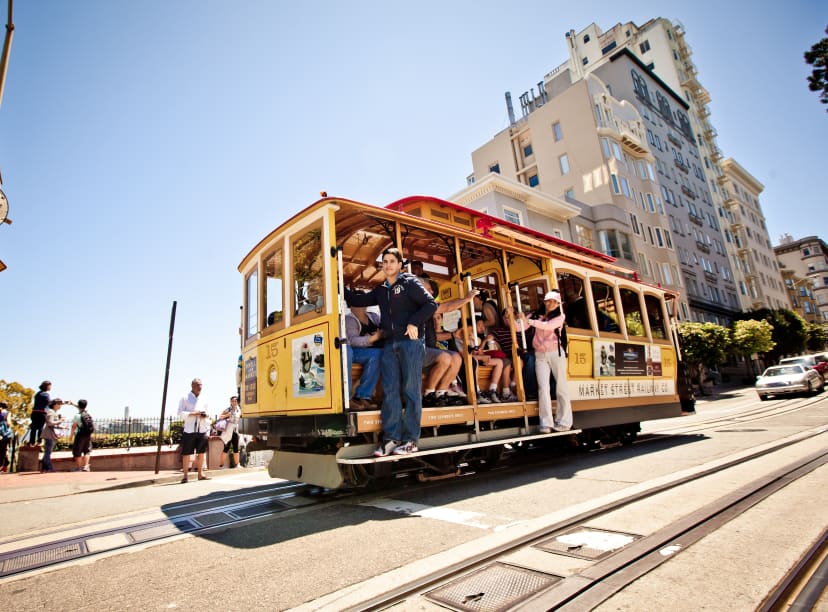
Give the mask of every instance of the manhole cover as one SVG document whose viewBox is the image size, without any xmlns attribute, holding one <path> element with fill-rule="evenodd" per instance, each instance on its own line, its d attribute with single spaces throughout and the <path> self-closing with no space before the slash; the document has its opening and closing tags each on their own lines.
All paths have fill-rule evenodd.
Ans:
<svg viewBox="0 0 828 612">
<path fill-rule="evenodd" d="M 639 535 L 590 528 L 581 526 L 555 536 L 536 545 L 534 547 L 550 552 L 591 560 L 598 560 L 610 555 L 638 539 Z"/>
<path fill-rule="evenodd" d="M 493 612 L 510 609 L 520 602 L 547 588 L 562 579 L 560 577 L 499 563 L 495 563 L 484 568 L 450 582 L 426 594 L 427 598 L 456 610 L 475 612 Z"/>
</svg>

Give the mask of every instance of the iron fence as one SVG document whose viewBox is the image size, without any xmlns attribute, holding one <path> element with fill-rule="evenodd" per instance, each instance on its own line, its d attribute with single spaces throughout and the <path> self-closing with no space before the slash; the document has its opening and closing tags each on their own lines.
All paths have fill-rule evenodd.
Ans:
<svg viewBox="0 0 828 612">
<path fill-rule="evenodd" d="M 156 445 L 158 441 L 160 418 L 118 418 L 114 419 L 94 418 L 95 431 L 92 435 L 92 448 L 124 448 L 152 446 Z M 163 439 L 163 445 L 174 445 L 180 442 L 183 424 L 182 420 L 176 415 L 164 418 Z M 64 429 L 65 436 L 57 441 L 55 449 L 62 450 L 71 449 L 73 439 L 69 435 L 71 429 Z"/>
</svg>

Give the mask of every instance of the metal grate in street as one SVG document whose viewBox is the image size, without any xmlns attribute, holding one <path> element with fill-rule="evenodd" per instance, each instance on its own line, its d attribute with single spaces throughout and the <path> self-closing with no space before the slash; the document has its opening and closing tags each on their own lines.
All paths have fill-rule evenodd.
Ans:
<svg viewBox="0 0 828 612">
<path fill-rule="evenodd" d="M 425 594 L 428 599 L 456 610 L 467 612 L 495 612 L 507 610 L 561 580 L 560 577 L 497 562 L 455 580 Z"/>
<path fill-rule="evenodd" d="M 536 548 L 549 552 L 590 560 L 597 560 L 605 558 L 641 538 L 639 535 L 607 530 L 578 526 L 554 536 L 535 545 Z"/>
<path fill-rule="evenodd" d="M 48 546 L 23 554 L 12 553 L 3 557 L 2 562 L 2 569 L 0 569 L 0 577 L 76 558 L 85 554 L 86 550 L 83 541 L 78 541 Z"/>
</svg>

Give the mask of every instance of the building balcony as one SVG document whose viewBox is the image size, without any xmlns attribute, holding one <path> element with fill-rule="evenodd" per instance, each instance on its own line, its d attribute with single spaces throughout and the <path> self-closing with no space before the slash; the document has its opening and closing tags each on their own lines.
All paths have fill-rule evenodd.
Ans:
<svg viewBox="0 0 828 612">
<path fill-rule="evenodd" d="M 689 173 L 689 166 L 683 163 L 679 162 L 679 160 L 675 158 L 674 159 L 674 165 L 685 173 Z"/>
<path fill-rule="evenodd" d="M 709 142 L 713 142 L 717 136 L 717 132 L 713 126 L 706 122 L 703 126 L 703 137 Z"/>
<path fill-rule="evenodd" d="M 698 225 L 698 226 L 702 226 L 704 225 L 704 221 L 702 217 L 691 212 L 688 212 L 688 217 L 690 221 Z"/>
<path fill-rule="evenodd" d="M 705 242 L 697 241 L 696 240 L 696 245 L 698 250 L 705 253 L 709 253 L 710 251 L 710 247 Z"/>
<path fill-rule="evenodd" d="M 668 132 L 667 139 L 677 147 L 680 148 L 682 147 L 682 141 L 676 135 L 671 132 Z"/>
<path fill-rule="evenodd" d="M 723 206 L 728 210 L 734 209 L 738 209 L 738 201 L 734 198 L 732 196 L 728 196 L 728 197 L 724 199 Z"/>
<path fill-rule="evenodd" d="M 718 279 L 718 275 L 714 273 L 705 270 L 704 273 L 705 278 L 710 282 L 715 284 L 716 283 Z"/>
<path fill-rule="evenodd" d="M 711 143 L 710 150 L 710 154 L 711 160 L 715 163 L 717 163 L 723 159 L 723 155 L 720 149 L 716 146 Z"/>
<path fill-rule="evenodd" d="M 717 175 L 716 180 L 717 184 L 721 187 L 723 187 L 727 184 L 729 180 L 727 176 L 725 175 Z"/>
<path fill-rule="evenodd" d="M 644 145 L 644 141 L 633 133 L 622 128 L 621 137 L 621 143 L 624 148 L 637 155 L 643 155 L 648 153 L 649 149 Z"/>
<path fill-rule="evenodd" d="M 701 120 L 706 120 L 710 115 L 710 111 L 709 107 L 705 105 L 701 105 L 698 110 L 698 115 Z"/>
<path fill-rule="evenodd" d="M 696 195 L 694 191 L 687 186 L 686 185 L 682 185 L 681 189 L 684 194 L 688 197 L 694 200 L 695 200 L 697 196 Z"/>
</svg>

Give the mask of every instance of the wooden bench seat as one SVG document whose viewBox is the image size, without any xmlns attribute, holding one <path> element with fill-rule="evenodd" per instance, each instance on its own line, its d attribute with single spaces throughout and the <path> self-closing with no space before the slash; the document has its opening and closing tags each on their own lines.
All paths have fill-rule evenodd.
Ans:
<svg viewBox="0 0 828 612">
<path fill-rule="evenodd" d="M 489 388 L 490 381 L 493 368 L 492 366 L 479 364 L 477 370 L 478 385 L 480 389 L 484 390 Z M 351 368 L 352 384 L 351 393 L 353 393 L 353 389 L 357 387 L 362 373 L 363 368 L 361 364 L 353 364 Z M 381 381 L 375 390 L 374 396 L 375 400 L 382 397 Z M 424 372 L 423 377 L 423 383 L 424 385 L 426 376 Z"/>
</svg>

